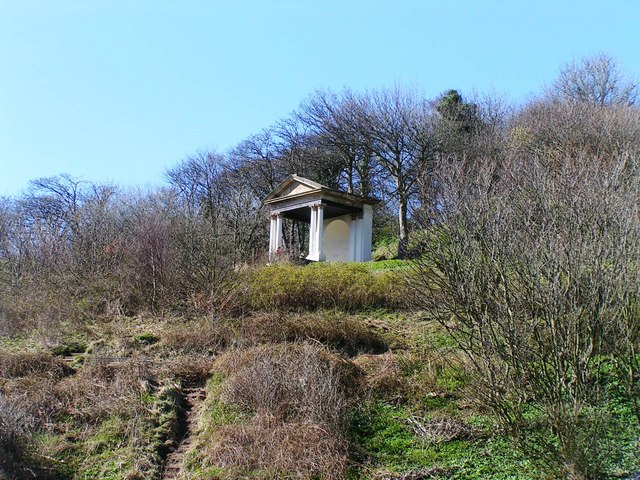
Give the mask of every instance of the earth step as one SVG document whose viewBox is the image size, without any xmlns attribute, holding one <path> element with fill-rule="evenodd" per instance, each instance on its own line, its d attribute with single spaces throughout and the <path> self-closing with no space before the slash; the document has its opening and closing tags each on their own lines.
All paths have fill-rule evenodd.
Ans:
<svg viewBox="0 0 640 480">
<path fill-rule="evenodd" d="M 204 388 L 191 387 L 182 389 L 182 396 L 184 403 L 184 412 L 180 421 L 184 433 L 175 449 L 168 454 L 163 468 L 161 480 L 175 480 L 179 479 L 181 474 L 184 454 L 187 452 L 191 444 L 192 436 L 197 426 L 197 421 L 199 414 L 199 406 L 206 396 L 206 392 Z"/>
</svg>

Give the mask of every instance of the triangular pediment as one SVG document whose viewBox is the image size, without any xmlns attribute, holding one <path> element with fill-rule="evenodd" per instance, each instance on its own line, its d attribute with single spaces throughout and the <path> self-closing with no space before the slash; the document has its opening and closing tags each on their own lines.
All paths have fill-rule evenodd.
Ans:
<svg viewBox="0 0 640 480">
<path fill-rule="evenodd" d="M 265 201 L 299 195 L 320 190 L 324 188 L 328 188 L 320 184 L 311 180 L 293 174 L 288 177 L 265 198 Z"/>
</svg>

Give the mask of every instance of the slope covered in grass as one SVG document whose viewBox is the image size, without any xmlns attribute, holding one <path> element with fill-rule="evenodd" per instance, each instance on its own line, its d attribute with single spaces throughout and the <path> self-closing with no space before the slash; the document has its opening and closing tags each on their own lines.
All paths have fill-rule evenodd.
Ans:
<svg viewBox="0 0 640 480">
<path fill-rule="evenodd" d="M 469 360 L 441 326 L 430 321 L 429 312 L 409 310 L 409 297 L 397 268 L 344 265 L 304 267 L 277 265 L 250 272 L 238 285 L 236 305 L 226 313 L 184 318 L 154 315 L 89 317 L 82 323 L 64 324 L 46 335 L 36 329 L 2 339 L 0 346 L 0 463 L 6 478 L 90 479 L 160 479 L 166 457 L 181 441 L 185 390 L 203 384 L 206 395 L 191 427 L 189 444 L 181 458 L 172 460 L 181 479 L 283 479 L 287 478 L 366 479 L 514 479 L 563 478 L 562 469 L 554 473 L 503 429 L 476 396 Z M 640 469 L 636 428 L 623 401 L 609 410 L 624 426 L 610 442 L 617 448 L 601 478 L 620 478 Z M 549 442 L 549 432 L 537 428 L 532 416 L 529 447 Z M 324 300 L 305 303 L 305 299 L 324 295 Z"/>
</svg>

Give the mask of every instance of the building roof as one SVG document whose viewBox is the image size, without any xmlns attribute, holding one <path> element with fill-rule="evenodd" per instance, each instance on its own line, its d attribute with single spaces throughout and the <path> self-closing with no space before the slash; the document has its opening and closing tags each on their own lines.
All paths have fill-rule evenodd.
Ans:
<svg viewBox="0 0 640 480">
<path fill-rule="evenodd" d="M 279 185 L 267 195 L 263 202 L 266 205 L 272 205 L 283 201 L 297 198 L 302 200 L 306 197 L 329 197 L 334 201 L 343 202 L 349 205 L 360 204 L 358 205 L 368 204 L 373 205 L 380 201 L 373 198 L 361 196 L 330 188 L 309 179 L 299 176 L 295 174 L 291 174 Z"/>
</svg>

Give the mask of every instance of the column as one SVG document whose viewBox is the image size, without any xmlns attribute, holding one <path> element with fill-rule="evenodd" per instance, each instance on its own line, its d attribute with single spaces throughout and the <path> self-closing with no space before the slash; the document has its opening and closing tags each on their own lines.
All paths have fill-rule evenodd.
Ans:
<svg viewBox="0 0 640 480">
<path fill-rule="evenodd" d="M 353 222 L 354 232 L 354 261 L 359 262 L 363 261 L 362 238 L 362 219 L 360 213 Z"/>
<path fill-rule="evenodd" d="M 274 214 L 270 214 L 270 229 L 269 252 L 269 260 L 271 261 L 273 258 L 277 249 L 275 245 L 276 225 L 276 218 Z"/>
<path fill-rule="evenodd" d="M 281 213 L 278 213 L 276 217 L 276 223 L 275 246 L 275 251 L 276 251 L 283 246 L 283 218 Z"/>
<path fill-rule="evenodd" d="M 317 241 L 316 245 L 317 255 L 317 261 L 324 261 L 325 257 L 323 253 L 323 245 L 324 223 L 324 206 L 321 202 L 317 207 Z"/>
<path fill-rule="evenodd" d="M 351 214 L 351 221 L 349 225 L 349 260 L 353 262 L 358 261 L 356 254 L 357 236 L 357 228 L 358 214 Z"/>
<path fill-rule="evenodd" d="M 316 215 L 317 211 L 315 205 L 311 205 L 310 208 L 311 209 L 310 216 L 309 242 L 309 254 L 307 257 L 308 260 L 315 260 L 315 256 L 316 248 L 315 249 L 316 239 L 317 224 Z"/>
<path fill-rule="evenodd" d="M 361 225 L 362 231 L 361 235 L 362 239 L 362 245 L 361 249 L 362 253 L 361 261 L 371 261 L 372 245 L 372 209 L 371 205 L 364 205 L 363 208 L 362 227 Z"/>
</svg>

